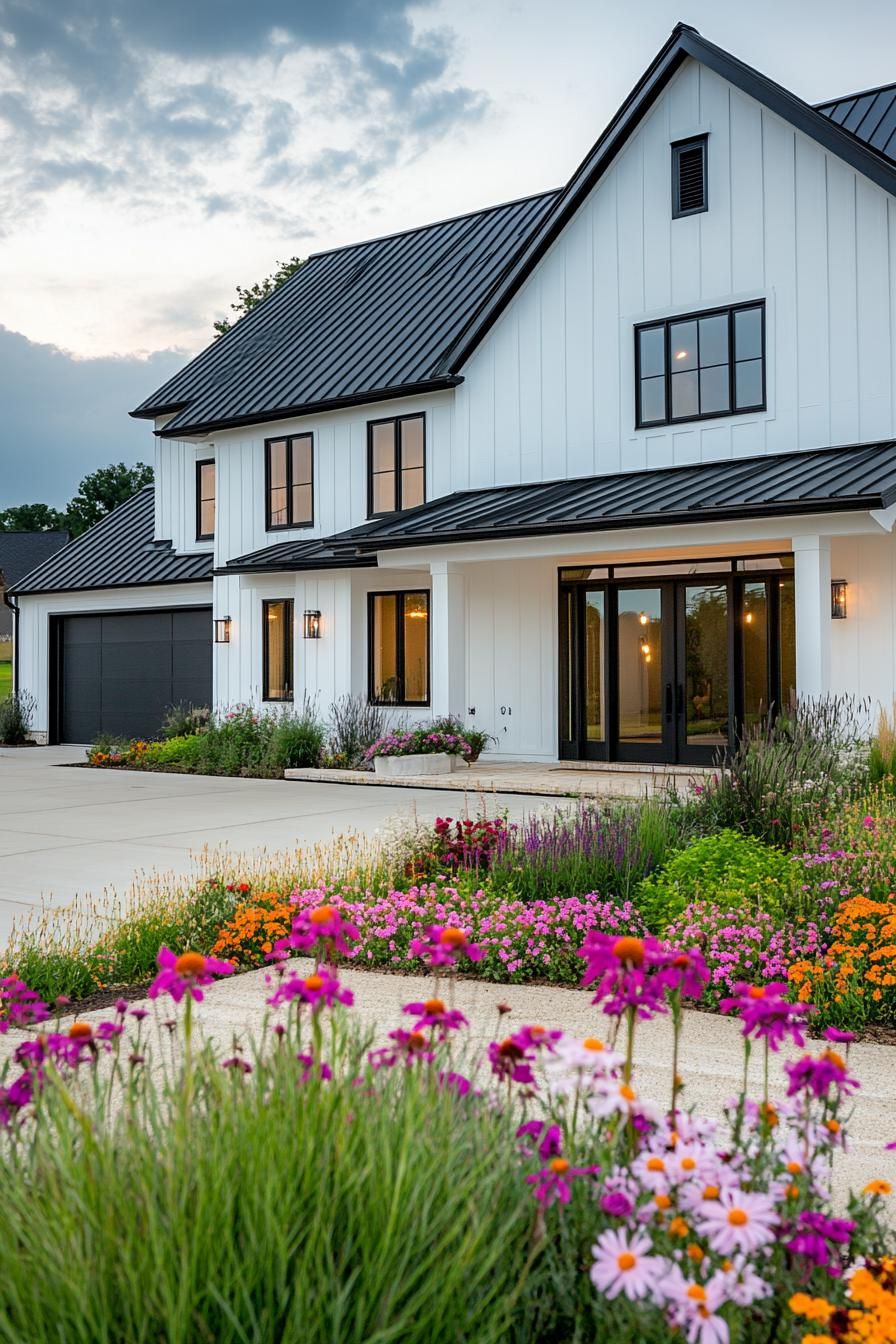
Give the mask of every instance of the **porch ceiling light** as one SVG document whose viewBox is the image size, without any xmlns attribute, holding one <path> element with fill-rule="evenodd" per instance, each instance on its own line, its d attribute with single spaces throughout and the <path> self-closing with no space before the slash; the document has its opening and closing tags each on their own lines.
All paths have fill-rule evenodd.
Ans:
<svg viewBox="0 0 896 1344">
<path fill-rule="evenodd" d="M 831 582 L 831 619 L 847 619 L 847 593 L 848 585 L 846 580 L 838 579 Z"/>
<path fill-rule="evenodd" d="M 214 619 L 214 639 L 216 644 L 226 644 L 230 642 L 231 634 L 231 616 Z"/>
<path fill-rule="evenodd" d="M 303 637 L 306 639 L 319 639 L 321 632 L 321 612 L 318 610 L 305 610 L 303 620 Z"/>
</svg>

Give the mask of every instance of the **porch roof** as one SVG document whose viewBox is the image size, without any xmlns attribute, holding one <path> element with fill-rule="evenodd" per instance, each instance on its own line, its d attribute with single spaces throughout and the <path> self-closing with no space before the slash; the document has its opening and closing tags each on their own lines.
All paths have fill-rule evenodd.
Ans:
<svg viewBox="0 0 896 1344">
<path fill-rule="evenodd" d="M 461 491 L 401 513 L 380 518 L 329 539 L 334 554 L 362 554 L 412 545 L 489 540 L 500 536 L 516 537 L 734 519 L 881 509 L 896 503 L 896 441 L 875 443 L 537 483 Z"/>
<path fill-rule="evenodd" d="M 223 567 L 214 571 L 220 576 L 238 573 L 250 574 L 281 571 L 353 568 L 376 565 L 376 555 L 360 556 L 334 551 L 332 538 L 323 538 L 275 543 L 257 551 L 232 559 Z"/>
</svg>

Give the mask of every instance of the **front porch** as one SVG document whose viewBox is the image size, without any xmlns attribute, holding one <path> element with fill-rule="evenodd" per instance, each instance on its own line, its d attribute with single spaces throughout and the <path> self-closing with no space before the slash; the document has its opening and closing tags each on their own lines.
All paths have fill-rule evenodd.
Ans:
<svg viewBox="0 0 896 1344">
<path fill-rule="evenodd" d="M 675 795 L 684 799 L 706 771 L 692 767 L 575 762 L 502 761 L 485 758 L 470 766 L 462 766 L 449 775 L 385 777 L 369 771 L 317 768 L 285 770 L 286 779 L 296 781 L 451 791 L 469 795 L 507 794 L 578 799 L 628 799 Z"/>
</svg>

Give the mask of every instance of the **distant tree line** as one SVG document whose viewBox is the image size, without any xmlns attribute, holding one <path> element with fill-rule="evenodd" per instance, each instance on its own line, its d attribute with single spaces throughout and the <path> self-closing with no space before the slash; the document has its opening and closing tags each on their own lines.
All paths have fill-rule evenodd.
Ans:
<svg viewBox="0 0 896 1344">
<path fill-rule="evenodd" d="M 112 510 L 153 480 L 153 468 L 139 461 L 133 467 L 120 463 L 96 470 L 83 478 L 75 495 L 65 509 L 60 510 L 43 503 L 24 504 L 0 510 L 0 532 L 66 530 L 76 537 L 98 522 Z"/>
</svg>

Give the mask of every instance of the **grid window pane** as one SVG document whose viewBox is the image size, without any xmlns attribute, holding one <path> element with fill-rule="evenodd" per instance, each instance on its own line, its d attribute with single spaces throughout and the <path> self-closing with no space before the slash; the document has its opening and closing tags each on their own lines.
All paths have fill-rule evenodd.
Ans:
<svg viewBox="0 0 896 1344">
<path fill-rule="evenodd" d="M 657 376 L 663 376 L 665 372 L 665 331 L 663 326 L 643 329 L 639 332 L 639 354 L 640 374 L 642 379 Z"/>
<path fill-rule="evenodd" d="M 762 357 L 762 308 L 757 306 L 736 311 L 734 315 L 735 327 L 735 359 L 740 360 Z"/>
<path fill-rule="evenodd" d="M 697 327 L 696 320 L 670 324 L 670 361 L 673 374 L 680 371 L 696 369 L 698 364 Z"/>
<path fill-rule="evenodd" d="M 666 420 L 665 397 L 665 377 L 650 377 L 641 380 L 640 419 L 642 423 L 657 422 L 662 422 Z"/>
<path fill-rule="evenodd" d="M 403 470 L 401 476 L 401 508 L 406 509 L 416 507 L 424 502 L 424 471 L 422 467 Z"/>
<path fill-rule="evenodd" d="M 313 489 L 310 484 L 300 485 L 294 484 L 292 488 L 292 504 L 293 510 L 291 522 L 295 525 L 307 524 L 313 521 Z"/>
<path fill-rule="evenodd" d="M 699 414 L 699 397 L 698 372 L 673 373 L 672 380 L 672 418 L 692 417 Z"/>
<path fill-rule="evenodd" d="M 263 695 L 265 700 L 281 701 L 293 699 L 293 630 L 294 604 L 291 599 L 263 602 L 262 609 L 264 650 L 263 671 L 264 680 Z"/>
<path fill-rule="evenodd" d="M 702 414 L 727 412 L 730 408 L 729 375 L 729 366 L 725 364 L 700 369 L 700 410 Z"/>
<path fill-rule="evenodd" d="M 395 466 L 395 421 L 375 424 L 372 427 L 372 467 L 374 472 L 382 472 L 393 470 Z"/>
<path fill-rule="evenodd" d="M 302 435 L 292 440 L 292 476 L 293 484 L 307 485 L 311 483 L 312 477 L 312 439 L 310 435 Z"/>
<path fill-rule="evenodd" d="M 285 488 L 287 483 L 287 446 L 285 440 L 269 443 L 269 459 L 270 463 L 269 476 L 271 488 Z"/>
<path fill-rule="evenodd" d="M 400 422 L 401 438 L 401 456 L 402 468 L 423 467 L 424 463 L 424 427 L 423 417 L 414 417 Z"/>
<path fill-rule="evenodd" d="M 377 513 L 392 512 L 396 509 L 395 486 L 396 475 L 394 471 L 375 474 L 372 479 L 372 512 Z"/>
<path fill-rule="evenodd" d="M 288 494 L 286 487 L 271 488 L 269 496 L 270 527 L 284 526 L 288 525 L 288 512 L 287 508 Z"/>
<path fill-rule="evenodd" d="M 736 363 L 735 376 L 735 389 L 736 403 L 739 408 L 758 406 L 762 404 L 762 359 L 747 360 Z"/>
<path fill-rule="evenodd" d="M 701 319 L 699 323 L 699 359 L 701 368 L 711 365 L 728 364 L 728 314 L 718 314 L 708 318 Z"/>
</svg>

